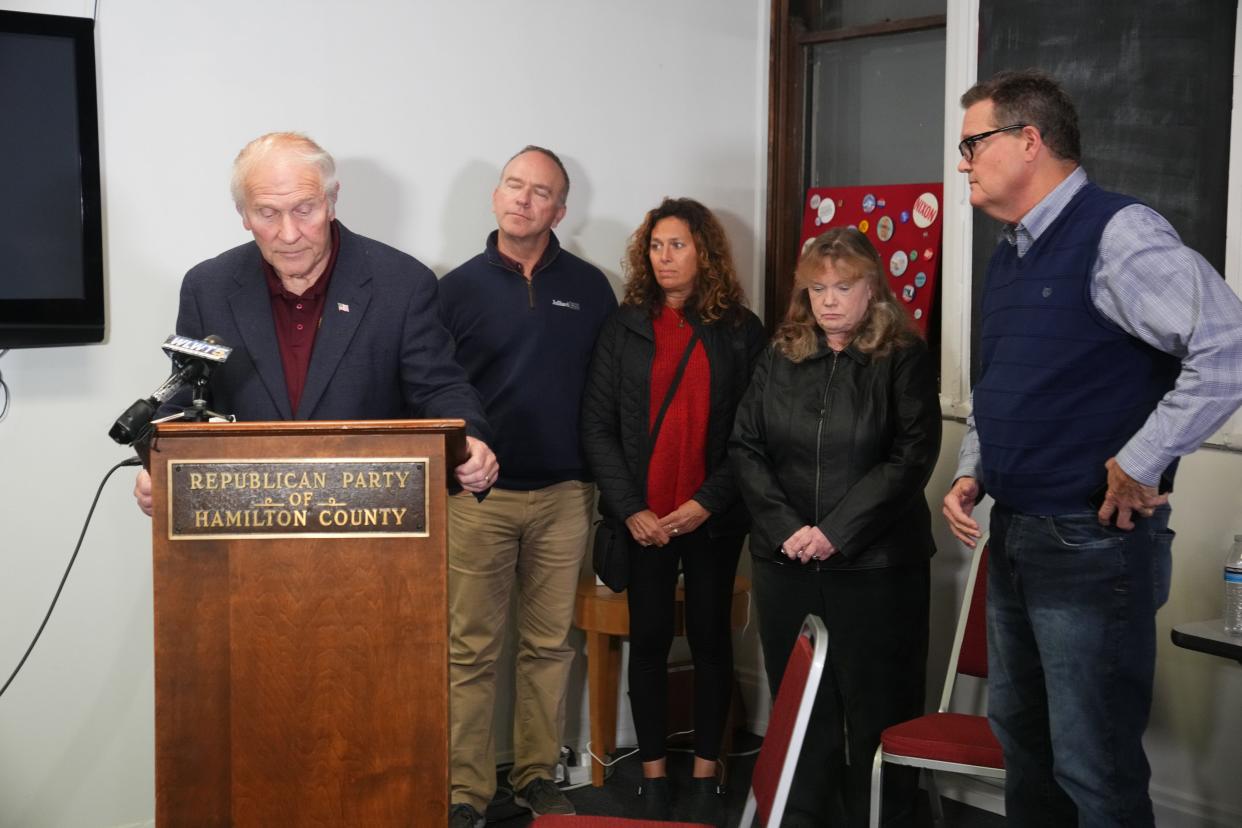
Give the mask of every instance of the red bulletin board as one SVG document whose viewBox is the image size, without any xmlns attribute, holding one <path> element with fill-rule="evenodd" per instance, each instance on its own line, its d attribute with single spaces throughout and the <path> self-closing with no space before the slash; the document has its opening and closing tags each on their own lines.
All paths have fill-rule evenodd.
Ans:
<svg viewBox="0 0 1242 828">
<path fill-rule="evenodd" d="M 855 226 L 865 234 L 878 251 L 891 287 L 898 298 L 907 308 L 921 333 L 926 336 L 941 256 L 942 219 L 941 215 L 942 183 L 876 186 L 822 187 L 808 189 L 804 203 L 800 250 L 804 250 L 814 237 L 832 227 Z"/>
</svg>

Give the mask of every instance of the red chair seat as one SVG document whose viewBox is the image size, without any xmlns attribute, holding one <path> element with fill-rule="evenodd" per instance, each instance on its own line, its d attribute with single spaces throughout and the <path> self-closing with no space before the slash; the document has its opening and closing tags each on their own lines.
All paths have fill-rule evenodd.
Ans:
<svg viewBox="0 0 1242 828">
<path fill-rule="evenodd" d="M 1004 765 L 1001 747 L 994 736 L 985 717 L 981 716 L 947 712 L 930 714 L 885 729 L 880 737 L 884 753 L 955 763 L 1003 769 Z"/>
</svg>

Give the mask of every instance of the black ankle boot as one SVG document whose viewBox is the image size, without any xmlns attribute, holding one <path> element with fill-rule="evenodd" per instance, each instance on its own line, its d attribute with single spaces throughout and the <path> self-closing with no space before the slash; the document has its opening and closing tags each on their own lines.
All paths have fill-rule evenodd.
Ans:
<svg viewBox="0 0 1242 828">
<path fill-rule="evenodd" d="M 669 821 L 672 817 L 672 799 L 668 777 L 657 777 L 655 778 L 644 778 L 638 790 L 638 796 L 640 800 L 640 814 L 643 819 Z"/>
<path fill-rule="evenodd" d="M 718 785 L 715 777 L 699 778 L 691 778 L 687 805 L 688 811 L 688 821 L 716 826 L 723 826 L 725 817 L 724 798 L 724 789 Z"/>
</svg>

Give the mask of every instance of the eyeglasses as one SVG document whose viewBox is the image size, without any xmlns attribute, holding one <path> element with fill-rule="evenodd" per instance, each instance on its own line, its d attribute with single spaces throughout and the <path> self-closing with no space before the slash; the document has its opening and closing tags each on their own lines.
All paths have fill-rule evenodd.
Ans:
<svg viewBox="0 0 1242 828">
<path fill-rule="evenodd" d="M 968 137 L 959 142 L 958 147 L 959 152 L 966 161 L 973 161 L 974 154 L 976 145 L 983 140 L 993 135 L 1006 132 L 1025 128 L 1028 124 L 1020 123 L 976 134 Z"/>
</svg>

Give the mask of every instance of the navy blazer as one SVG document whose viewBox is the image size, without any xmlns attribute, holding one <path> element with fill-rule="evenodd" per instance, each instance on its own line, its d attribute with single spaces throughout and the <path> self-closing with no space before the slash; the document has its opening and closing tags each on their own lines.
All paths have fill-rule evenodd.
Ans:
<svg viewBox="0 0 1242 828">
<path fill-rule="evenodd" d="M 437 312 L 437 277 L 417 260 L 393 248 L 351 232 L 339 224 L 340 248 L 328 288 L 320 329 L 316 334 L 303 393 L 296 412 L 291 410 L 260 251 L 253 241 L 194 266 L 183 279 L 176 333 L 200 340 L 214 334 L 234 349 L 227 362 L 213 370 L 209 384 L 208 407 L 242 421 L 281 420 L 353 420 L 419 418 L 464 418 L 472 436 L 491 442 L 481 400 L 454 356 L 454 345 Z"/>
</svg>

